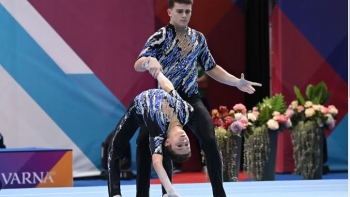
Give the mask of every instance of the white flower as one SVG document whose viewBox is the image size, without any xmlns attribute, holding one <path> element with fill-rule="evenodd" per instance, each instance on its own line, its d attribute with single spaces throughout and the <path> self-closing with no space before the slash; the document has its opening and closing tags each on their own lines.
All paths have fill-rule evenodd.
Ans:
<svg viewBox="0 0 350 197">
<path fill-rule="evenodd" d="M 329 111 L 328 112 L 333 115 L 334 115 L 338 114 L 338 110 L 334 107 L 336 106 L 331 105 L 329 106 L 328 107 Z"/>
<path fill-rule="evenodd" d="M 317 111 L 321 111 L 321 110 L 323 106 L 321 105 L 312 105 L 313 108 Z"/>
<path fill-rule="evenodd" d="M 298 101 L 294 100 L 296 101 L 294 101 L 291 103 L 291 107 L 294 109 L 296 109 L 298 105 Z"/>
<path fill-rule="evenodd" d="M 270 119 L 267 123 L 269 129 L 273 130 L 277 130 L 279 127 L 279 125 L 277 121 L 272 119 Z"/>
<path fill-rule="evenodd" d="M 276 111 L 274 111 L 272 115 L 275 116 L 281 115 L 280 114 L 280 112 Z"/>
<path fill-rule="evenodd" d="M 308 117 L 312 117 L 315 113 L 315 109 L 313 108 L 307 108 L 305 111 L 305 116 Z"/>
<path fill-rule="evenodd" d="M 257 118 L 253 113 L 248 113 L 247 116 L 248 116 L 248 120 L 252 120 L 250 121 L 255 122 Z"/>
<path fill-rule="evenodd" d="M 310 101 L 306 101 L 304 105 L 306 109 L 307 108 L 312 107 L 313 103 Z"/>
<path fill-rule="evenodd" d="M 286 128 L 291 128 L 292 127 L 292 123 L 290 119 L 289 118 L 285 124 Z"/>
<path fill-rule="evenodd" d="M 239 120 L 241 118 L 243 114 L 241 113 L 235 113 L 235 120 Z"/>
</svg>

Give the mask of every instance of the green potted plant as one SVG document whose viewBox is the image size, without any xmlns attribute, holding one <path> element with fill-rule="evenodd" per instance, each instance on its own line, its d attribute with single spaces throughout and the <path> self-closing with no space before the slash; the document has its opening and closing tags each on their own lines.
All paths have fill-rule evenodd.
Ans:
<svg viewBox="0 0 350 197">
<path fill-rule="evenodd" d="M 244 137 L 245 137 L 244 150 L 244 169 L 245 173 L 251 176 L 254 181 L 275 180 L 275 171 L 278 133 L 284 128 L 291 128 L 291 121 L 285 113 L 286 111 L 286 104 L 282 94 L 277 94 L 273 96 L 265 98 L 262 102 L 258 103 L 256 107 L 253 108 L 253 110 L 248 112 L 248 118 L 249 122 Z"/>
<path fill-rule="evenodd" d="M 334 105 L 330 105 L 326 107 L 324 105 L 329 99 L 330 95 L 324 82 L 321 82 L 315 86 L 311 84 L 307 86 L 304 97 L 298 87 L 294 86 L 294 91 L 296 95 L 296 100 L 292 102 L 287 111 L 291 114 L 293 114 L 291 118 L 292 122 L 292 134 L 293 154 L 295 165 L 295 172 L 301 175 L 303 179 L 322 179 L 323 156 L 322 156 L 324 140 L 324 129 L 333 129 L 335 126 L 335 122 L 338 111 Z"/>
</svg>

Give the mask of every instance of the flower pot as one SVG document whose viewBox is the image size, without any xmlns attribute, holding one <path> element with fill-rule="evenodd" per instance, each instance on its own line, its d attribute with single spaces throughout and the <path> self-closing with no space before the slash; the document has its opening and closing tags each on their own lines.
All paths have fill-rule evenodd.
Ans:
<svg viewBox="0 0 350 197">
<path fill-rule="evenodd" d="M 263 172 L 265 165 L 267 161 L 269 149 L 269 143 L 268 130 L 266 126 L 262 126 L 260 127 L 256 127 L 254 128 L 252 133 L 248 135 L 245 135 L 244 152 L 244 165 L 243 165 L 245 173 L 249 176 L 251 176 L 253 181 L 261 181 L 262 179 Z"/>
<path fill-rule="evenodd" d="M 264 166 L 261 180 L 264 181 L 270 181 L 275 180 L 276 159 L 277 150 L 277 146 L 278 136 L 279 130 L 268 130 L 269 145 L 268 143 L 269 151 L 268 156 L 265 166 Z"/>
<path fill-rule="evenodd" d="M 242 136 L 240 135 L 231 135 L 231 136 L 227 138 L 226 144 L 224 150 L 220 150 L 224 153 L 222 154 L 223 158 L 223 181 L 226 182 L 237 182 L 239 177 L 240 160 L 241 156 L 242 142 Z"/>
<path fill-rule="evenodd" d="M 275 180 L 276 155 L 277 153 L 277 141 L 279 130 L 271 130 L 264 126 L 259 127 L 255 127 L 254 131 L 251 135 L 247 135 L 245 139 L 244 150 L 244 169 L 245 173 L 252 176 L 252 181 L 268 181 Z"/>
<path fill-rule="evenodd" d="M 223 181 L 226 182 L 237 182 L 239 173 L 240 163 L 242 144 L 242 137 L 243 136 L 234 134 L 229 130 L 216 128 L 216 138 L 221 155 L 222 159 L 223 167 Z"/>
<path fill-rule="evenodd" d="M 320 153 L 319 157 L 318 164 L 315 171 L 314 172 L 312 177 L 309 177 L 303 176 L 303 179 L 322 179 L 323 171 L 323 156 L 324 142 L 324 138 L 323 129 L 320 129 L 320 137 L 318 142 L 319 144 L 319 149 Z"/>
<path fill-rule="evenodd" d="M 316 179 L 322 179 L 323 169 L 323 154 L 322 156 L 324 145 L 323 147 L 324 139 L 323 128 L 319 127 L 317 123 L 312 121 L 305 122 L 307 123 L 302 122 L 297 125 L 294 129 L 292 135 L 293 150 L 293 154 L 295 162 L 296 170 L 295 168 L 296 173 L 301 175 L 303 179 L 307 180 Z"/>
</svg>

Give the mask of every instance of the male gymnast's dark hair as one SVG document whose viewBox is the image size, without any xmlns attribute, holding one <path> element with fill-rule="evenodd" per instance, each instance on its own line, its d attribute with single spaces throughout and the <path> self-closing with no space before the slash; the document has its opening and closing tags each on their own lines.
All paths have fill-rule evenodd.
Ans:
<svg viewBox="0 0 350 197">
<path fill-rule="evenodd" d="M 193 4 L 193 0 L 168 0 L 168 8 L 172 9 L 173 8 L 175 3 L 182 4 L 186 4 L 191 5 Z"/>
<path fill-rule="evenodd" d="M 166 154 L 173 162 L 178 163 L 182 163 L 188 160 L 191 156 L 191 151 L 188 152 L 190 153 L 184 154 L 176 154 L 174 150 L 172 149 L 171 145 L 167 146 L 164 146 L 164 154 Z"/>
</svg>

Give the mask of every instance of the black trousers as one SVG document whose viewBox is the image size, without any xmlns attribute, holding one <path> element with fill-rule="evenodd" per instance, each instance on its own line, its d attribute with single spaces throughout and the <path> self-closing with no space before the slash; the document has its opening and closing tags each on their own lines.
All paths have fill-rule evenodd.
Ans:
<svg viewBox="0 0 350 197">
<path fill-rule="evenodd" d="M 108 160 L 107 164 L 108 170 L 108 189 L 109 197 L 112 197 L 116 195 L 121 195 L 120 184 L 120 162 L 121 158 L 127 147 L 129 142 L 141 124 L 142 122 L 136 113 L 136 109 L 133 102 L 132 102 L 124 115 L 118 123 L 114 130 L 114 135 L 110 144 L 108 154 Z"/>
<path fill-rule="evenodd" d="M 183 99 L 190 103 L 194 109 L 194 113 L 188 124 L 187 124 L 194 133 L 198 139 L 201 147 L 205 155 L 205 157 L 208 173 L 211 183 L 214 197 L 226 197 L 226 195 L 223 187 L 222 170 L 222 161 L 216 141 L 215 136 L 214 126 L 210 114 L 204 105 L 199 95 L 195 95 L 188 99 L 184 98 Z M 151 172 L 151 162 L 142 162 L 147 160 L 146 155 L 150 158 L 149 152 L 146 146 L 148 144 L 149 140 L 147 136 L 143 136 L 141 132 L 138 137 L 137 156 L 137 163 L 138 161 L 137 170 L 138 174 L 137 179 L 137 197 L 149 197 L 149 190 L 150 184 L 149 180 Z M 167 167 L 173 166 L 170 164 L 164 164 L 166 161 L 163 160 L 163 164 L 167 172 L 171 172 L 173 168 L 167 169 Z"/>
</svg>

